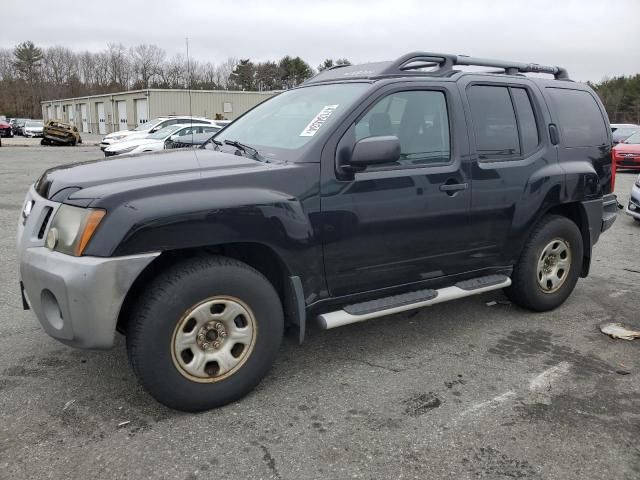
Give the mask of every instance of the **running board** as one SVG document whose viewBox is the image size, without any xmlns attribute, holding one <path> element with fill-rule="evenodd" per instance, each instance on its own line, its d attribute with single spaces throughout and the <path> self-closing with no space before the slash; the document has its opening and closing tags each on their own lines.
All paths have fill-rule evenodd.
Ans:
<svg viewBox="0 0 640 480">
<path fill-rule="evenodd" d="M 370 319 L 428 306 L 474 295 L 489 291 L 501 289 L 511 285 L 511 279 L 505 275 L 489 275 L 459 282 L 452 286 L 436 290 L 426 289 L 346 306 L 341 310 L 318 315 L 319 325 L 324 329 L 329 329 L 353 323 L 365 321 Z"/>
</svg>

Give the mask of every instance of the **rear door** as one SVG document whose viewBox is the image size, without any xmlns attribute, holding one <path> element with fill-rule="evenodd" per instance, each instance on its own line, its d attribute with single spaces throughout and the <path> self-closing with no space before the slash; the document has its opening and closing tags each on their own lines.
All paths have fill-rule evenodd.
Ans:
<svg viewBox="0 0 640 480">
<path fill-rule="evenodd" d="M 557 165 L 557 153 L 550 144 L 544 126 L 551 120 L 536 86 L 525 78 L 510 78 L 503 81 L 492 81 L 490 76 L 470 76 L 462 77 L 459 84 L 466 112 L 471 149 L 472 195 L 470 218 L 473 234 L 470 238 L 470 246 L 474 251 L 472 265 L 474 269 L 512 265 L 519 253 L 523 238 L 545 202 L 550 200 L 549 195 L 558 198 L 563 179 L 552 167 Z"/>
<path fill-rule="evenodd" d="M 454 140 L 464 132 L 463 116 L 455 85 L 449 82 L 427 84 L 392 85 L 380 90 L 338 129 L 336 144 L 328 143 L 329 159 L 323 154 L 322 208 L 325 269 L 328 286 L 333 297 L 438 278 L 466 270 L 464 250 L 468 235 L 468 216 L 471 196 L 469 173 L 463 159 L 467 153 L 466 143 Z M 369 136 L 397 135 L 401 144 L 401 159 L 395 163 L 369 167 L 353 176 L 343 176 L 339 167 L 345 154 L 349 156 L 356 141 Z"/>
</svg>

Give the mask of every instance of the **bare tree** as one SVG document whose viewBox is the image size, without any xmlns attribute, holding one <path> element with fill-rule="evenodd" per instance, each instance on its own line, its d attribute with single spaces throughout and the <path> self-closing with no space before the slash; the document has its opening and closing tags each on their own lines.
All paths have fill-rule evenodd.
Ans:
<svg viewBox="0 0 640 480">
<path fill-rule="evenodd" d="M 185 88 L 188 82 L 187 75 L 188 66 L 186 58 L 180 54 L 176 54 L 169 61 L 165 62 L 160 71 L 161 82 L 161 86 L 167 88 Z"/>
<path fill-rule="evenodd" d="M 236 68 L 239 63 L 238 59 L 230 57 L 219 65 L 217 71 L 217 76 L 216 83 L 223 89 L 230 89 L 230 79 L 232 74 Z"/>
<path fill-rule="evenodd" d="M 135 83 L 138 88 L 149 88 L 153 80 L 159 77 L 166 54 L 164 50 L 154 45 L 141 44 L 130 49 L 130 54 L 133 65 L 133 71 L 136 77 Z"/>
<path fill-rule="evenodd" d="M 111 85 L 116 87 L 119 89 L 127 89 L 129 86 L 131 74 L 131 63 L 128 56 L 127 51 L 123 44 L 110 43 L 107 47 L 107 53 L 109 73 L 109 81 Z"/>
</svg>

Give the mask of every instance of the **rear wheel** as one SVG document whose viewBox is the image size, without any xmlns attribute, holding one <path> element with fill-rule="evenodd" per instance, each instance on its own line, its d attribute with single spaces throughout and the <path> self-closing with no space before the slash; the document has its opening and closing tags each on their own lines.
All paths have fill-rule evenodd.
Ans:
<svg viewBox="0 0 640 480">
<path fill-rule="evenodd" d="M 279 297 L 270 282 L 258 272 L 244 263 L 224 257 L 204 257 L 185 261 L 171 268 L 151 282 L 134 310 L 127 332 L 127 346 L 130 362 L 141 383 L 152 396 L 169 407 L 186 411 L 200 411 L 220 406 L 242 397 L 254 388 L 266 374 L 276 357 L 283 333 L 283 312 Z"/>
<path fill-rule="evenodd" d="M 583 246 L 581 233 L 577 226 L 572 221 L 565 217 L 552 215 L 543 219 L 529 238 L 514 269 L 511 286 L 504 290 L 508 297 L 516 304 L 535 311 L 546 311 L 554 309 L 563 303 L 573 290 L 578 279 L 583 257 Z"/>
</svg>

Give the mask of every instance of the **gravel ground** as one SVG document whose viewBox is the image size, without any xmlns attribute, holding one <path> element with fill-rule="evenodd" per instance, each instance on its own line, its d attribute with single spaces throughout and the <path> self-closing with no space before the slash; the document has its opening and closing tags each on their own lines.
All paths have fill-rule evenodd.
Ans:
<svg viewBox="0 0 640 480">
<path fill-rule="evenodd" d="M 501 293 L 492 293 L 325 332 L 312 327 L 302 347 L 287 339 L 272 373 L 251 395 L 233 405 L 197 415 L 174 412 L 158 404 L 139 387 L 128 365 L 121 337 L 111 352 L 89 352 L 70 349 L 45 335 L 33 315 L 22 310 L 18 291 L 14 233 L 21 203 L 28 186 L 48 166 L 101 157 L 98 147 L 13 147 L 6 141 L 0 151 L 0 221 L 5 233 L 0 239 L 0 437 L 0 479 L 164 478 L 168 479 L 235 478 L 294 479 L 329 478 L 580 479 L 640 479 L 640 341 L 613 340 L 598 332 L 597 325 L 607 319 L 640 323 L 640 225 L 622 213 L 597 246 L 591 276 L 581 280 L 566 304 L 553 312 L 535 315 L 507 303 Z M 636 174 L 619 173 L 616 191 L 624 204 Z"/>
</svg>

